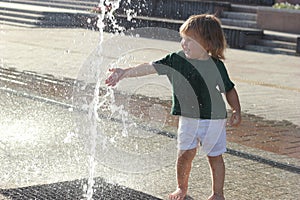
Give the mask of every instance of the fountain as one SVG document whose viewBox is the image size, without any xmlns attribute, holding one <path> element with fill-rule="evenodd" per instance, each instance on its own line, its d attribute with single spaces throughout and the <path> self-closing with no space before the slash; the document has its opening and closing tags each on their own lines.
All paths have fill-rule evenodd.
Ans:
<svg viewBox="0 0 300 200">
<path fill-rule="evenodd" d="M 77 119 L 77 130 L 76 134 L 88 139 L 87 143 L 89 155 L 89 177 L 84 189 L 86 192 L 86 198 L 91 199 L 93 195 L 93 189 L 95 182 L 96 165 L 100 164 L 122 172 L 131 173 L 145 173 L 159 169 L 174 162 L 176 158 L 176 151 L 172 151 L 176 148 L 175 135 L 163 129 L 167 127 L 166 118 L 168 110 L 157 97 L 162 94 L 150 94 L 146 92 L 149 87 L 151 92 L 154 90 L 150 87 L 155 87 L 161 91 L 169 92 L 169 88 L 162 84 L 149 80 L 139 85 L 129 89 L 131 92 L 126 91 L 126 87 L 117 91 L 102 85 L 106 77 L 109 68 L 136 64 L 136 59 L 147 53 L 149 61 L 160 58 L 156 56 L 159 56 L 170 52 L 170 50 L 163 49 L 158 45 L 149 44 L 145 45 L 145 35 L 150 33 L 154 36 L 160 35 L 173 40 L 178 38 L 178 33 L 167 29 L 149 28 L 131 30 L 108 36 L 109 38 L 103 41 L 103 20 L 98 20 L 98 26 L 100 30 L 100 41 L 99 45 L 86 61 L 78 75 L 77 82 L 73 95 L 73 105 L 80 112 L 74 112 Z M 113 12 L 118 6 L 118 2 L 114 1 L 110 12 Z M 109 21 L 113 21 L 112 15 L 108 15 Z M 101 15 L 98 19 L 103 19 L 108 16 Z M 174 127 L 169 126 L 169 130 L 174 131 Z M 148 108 L 140 104 L 147 104 Z M 152 146 L 153 142 L 156 144 L 154 148 Z M 100 2 L 101 6 L 105 2 Z"/>
<path fill-rule="evenodd" d="M 120 92 L 115 93 L 111 88 L 105 89 L 102 84 L 107 74 L 108 68 L 122 64 L 133 64 L 136 58 L 145 53 L 153 57 L 148 56 L 149 61 L 154 59 L 155 56 L 170 52 L 170 50 L 161 49 L 158 45 L 140 45 L 144 42 L 140 35 L 151 32 L 155 35 L 157 31 L 163 31 L 159 29 L 154 30 L 146 29 L 109 36 L 110 38 L 103 42 L 103 19 L 111 15 L 102 13 L 98 17 L 98 27 L 100 31 L 100 38 L 99 45 L 86 61 L 79 72 L 72 97 L 73 103 L 69 110 L 72 111 L 75 122 L 74 132 L 70 132 L 63 140 L 65 144 L 70 144 L 74 146 L 79 147 L 81 151 L 89 153 L 87 159 L 83 157 L 82 152 L 76 163 L 87 161 L 88 175 L 87 183 L 84 186 L 84 198 L 88 199 L 92 199 L 97 178 L 100 174 L 97 170 L 97 165 L 103 165 L 118 171 L 129 173 L 146 173 L 150 171 L 158 170 L 165 166 L 173 163 L 176 157 L 174 134 L 172 135 L 167 131 L 163 130 L 166 124 L 167 109 L 158 99 L 153 97 L 146 99 L 150 104 L 147 109 L 140 112 L 136 110 L 140 108 L 141 103 L 146 104 L 145 98 L 148 94 L 141 95 L 139 91 L 144 91 L 152 87 L 159 88 L 161 92 L 170 90 L 164 85 L 151 80 L 136 87 L 130 95 Z M 175 31 L 164 30 L 164 34 L 170 38 L 174 35 L 178 36 Z M 118 8 L 118 2 L 112 1 L 110 13 Z M 104 1 L 100 1 L 99 6 L 101 10 L 105 10 Z M 157 116 L 157 112 L 164 110 L 161 116 Z M 151 147 L 153 143 L 156 143 L 155 148 Z M 128 40 L 126 44 L 123 39 Z M 110 17 L 109 21 L 114 21 Z M 129 38 L 126 34 L 130 34 Z M 131 45 L 135 43 L 139 45 Z M 150 94 L 156 96 L 158 94 Z"/>
</svg>

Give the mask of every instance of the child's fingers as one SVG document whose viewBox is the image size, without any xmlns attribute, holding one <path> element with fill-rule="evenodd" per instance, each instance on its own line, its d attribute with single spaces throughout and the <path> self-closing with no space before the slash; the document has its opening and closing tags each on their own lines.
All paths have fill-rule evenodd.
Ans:
<svg viewBox="0 0 300 200">
<path fill-rule="evenodd" d="M 114 81 L 107 81 L 105 82 L 107 86 L 115 86 L 116 84 L 116 82 Z"/>
<path fill-rule="evenodd" d="M 119 68 L 111 68 L 110 67 L 109 72 L 112 72 L 109 77 L 105 80 L 105 82 L 107 85 L 108 86 L 115 86 L 120 80 L 123 74 L 124 74 L 124 70 L 123 70 Z"/>
<path fill-rule="evenodd" d="M 108 77 L 105 81 L 105 84 L 108 86 L 115 86 L 119 80 L 119 78 L 118 74 L 114 73 Z"/>
<path fill-rule="evenodd" d="M 239 115 L 237 118 L 236 117 L 233 123 L 234 126 L 238 126 L 241 122 L 241 119 Z"/>
<path fill-rule="evenodd" d="M 108 77 L 105 81 L 105 82 L 108 86 L 112 86 L 116 85 L 117 80 L 115 80 L 113 76 Z"/>
<path fill-rule="evenodd" d="M 232 126 L 238 126 L 241 122 L 241 116 L 238 114 L 237 113 L 233 113 L 229 121 L 229 125 Z"/>
</svg>

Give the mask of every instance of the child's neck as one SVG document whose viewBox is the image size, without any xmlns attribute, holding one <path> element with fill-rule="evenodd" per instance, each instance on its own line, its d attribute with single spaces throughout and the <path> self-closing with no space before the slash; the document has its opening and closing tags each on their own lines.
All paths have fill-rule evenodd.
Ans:
<svg viewBox="0 0 300 200">
<path fill-rule="evenodd" d="M 201 60 L 202 61 L 207 60 L 211 57 L 207 54 L 203 55 L 202 55 L 197 58 L 197 60 Z"/>
</svg>

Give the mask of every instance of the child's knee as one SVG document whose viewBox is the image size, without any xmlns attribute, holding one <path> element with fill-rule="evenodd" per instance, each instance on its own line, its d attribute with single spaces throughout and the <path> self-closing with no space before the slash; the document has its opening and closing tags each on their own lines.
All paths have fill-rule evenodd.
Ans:
<svg viewBox="0 0 300 200">
<path fill-rule="evenodd" d="M 180 150 L 178 154 L 178 161 L 180 158 L 180 160 L 188 162 L 191 162 L 194 158 L 196 154 L 197 150 L 197 148 L 193 148 L 195 149 L 184 150 Z"/>
<path fill-rule="evenodd" d="M 221 155 L 215 156 L 207 156 L 209 161 L 209 163 L 213 164 L 216 163 L 220 164 L 224 163 L 223 157 L 222 154 Z"/>
</svg>

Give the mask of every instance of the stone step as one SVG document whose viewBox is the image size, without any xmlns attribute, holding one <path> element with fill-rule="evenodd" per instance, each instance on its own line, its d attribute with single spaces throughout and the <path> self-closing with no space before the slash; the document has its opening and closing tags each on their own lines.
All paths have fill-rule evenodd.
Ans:
<svg viewBox="0 0 300 200">
<path fill-rule="evenodd" d="M 251 28 L 252 28 L 256 29 L 257 27 L 256 21 L 252 21 L 236 19 L 220 18 L 221 21 L 223 25 L 238 27 Z"/>
<path fill-rule="evenodd" d="M 256 45 L 269 47 L 278 48 L 287 49 L 291 50 L 296 51 L 296 43 L 285 42 L 283 41 L 273 40 L 259 39 L 261 40 L 256 40 Z"/>
<path fill-rule="evenodd" d="M 22 4 L 30 5 L 41 6 L 56 8 L 60 8 L 78 10 L 89 10 L 91 9 L 99 3 L 100 2 L 96 0 L 92 1 L 84 1 L 66 0 L 23 0 L 1 0 L 2 2 L 6 2 Z"/>
<path fill-rule="evenodd" d="M 36 19 L 41 19 L 45 16 L 42 14 L 43 13 L 38 11 L 34 12 L 26 12 L 26 10 L 22 10 L 10 8 L 6 9 L 0 8 L 0 15 L 5 16 L 14 17 L 18 18 L 18 17 L 27 19 L 31 19 L 38 20 Z"/>
<path fill-rule="evenodd" d="M 0 0 L 3 2 L 19 3 L 30 4 L 34 4 L 44 3 L 50 5 L 61 4 L 78 5 L 82 5 L 93 6 L 98 4 L 99 2 L 99 0 Z"/>
<path fill-rule="evenodd" d="M 245 50 L 249 50 L 252 51 L 268 53 L 275 54 L 279 54 L 290 55 L 295 56 L 296 54 L 296 52 L 292 50 L 279 48 L 275 48 L 263 46 L 257 45 L 246 45 L 245 48 Z"/>
<path fill-rule="evenodd" d="M 258 6 L 257 8 L 257 6 L 243 5 L 235 4 L 231 4 L 231 10 L 229 11 L 235 12 L 250 13 L 255 13 L 256 15 L 257 11 Z"/>
<path fill-rule="evenodd" d="M 55 8 L 43 6 L 32 5 L 13 3 L 0 2 L 0 23 L 5 24 L 9 24 L 17 26 L 24 26 L 28 25 L 30 27 L 34 26 L 45 27 L 84 27 L 88 25 L 82 20 L 86 19 L 92 15 L 94 15 L 89 12 L 85 11 L 74 10 L 62 8 Z"/>
<path fill-rule="evenodd" d="M 4 15 L 0 13 L 0 23 L 2 23 L 2 22 L 6 24 L 9 22 L 15 24 L 15 25 L 19 25 L 23 26 L 28 25 L 32 27 L 37 26 L 39 24 L 39 20 L 38 19 L 30 18 L 25 18 L 22 16 L 10 16 Z"/>
<path fill-rule="evenodd" d="M 257 5 L 262 6 L 271 6 L 275 3 L 274 2 L 273 0 L 227 0 L 225 1 L 233 4 L 246 5 L 259 6 Z"/>
<path fill-rule="evenodd" d="M 243 20 L 252 21 L 256 21 L 256 19 L 257 15 L 255 13 L 251 13 L 237 12 L 232 12 L 224 11 L 222 14 L 222 18 L 235 19 Z"/>
<path fill-rule="evenodd" d="M 0 23 L 3 24 L 16 26 L 23 27 L 37 27 L 44 18 L 44 15 L 42 10 L 36 9 L 34 9 L 38 7 L 34 7 L 30 9 L 24 3 L 24 6 L 19 6 L 23 4 L 16 4 L 8 3 L 10 4 L 2 3 L 0 1 Z"/>
<path fill-rule="evenodd" d="M 275 40 L 287 42 L 293 43 L 297 43 L 297 38 L 300 37 L 300 33 L 299 35 L 295 34 L 283 33 L 282 32 L 268 31 L 264 30 L 264 34 L 263 38 L 269 40 Z"/>
<path fill-rule="evenodd" d="M 0 19 L 0 24 L 6 25 L 19 27 L 26 28 L 35 28 L 36 26 L 37 25 L 25 24 L 18 22 L 5 21 Z"/>
<path fill-rule="evenodd" d="M 17 3 L 5 2 L 2 0 L 0 0 L 0 9 L 3 10 L 18 11 L 26 13 L 34 13 L 49 12 L 58 13 L 56 12 L 67 13 L 88 13 L 87 11 L 70 9 L 59 8 L 55 8 L 47 6 L 31 5 L 32 4 L 21 3 Z"/>
</svg>

